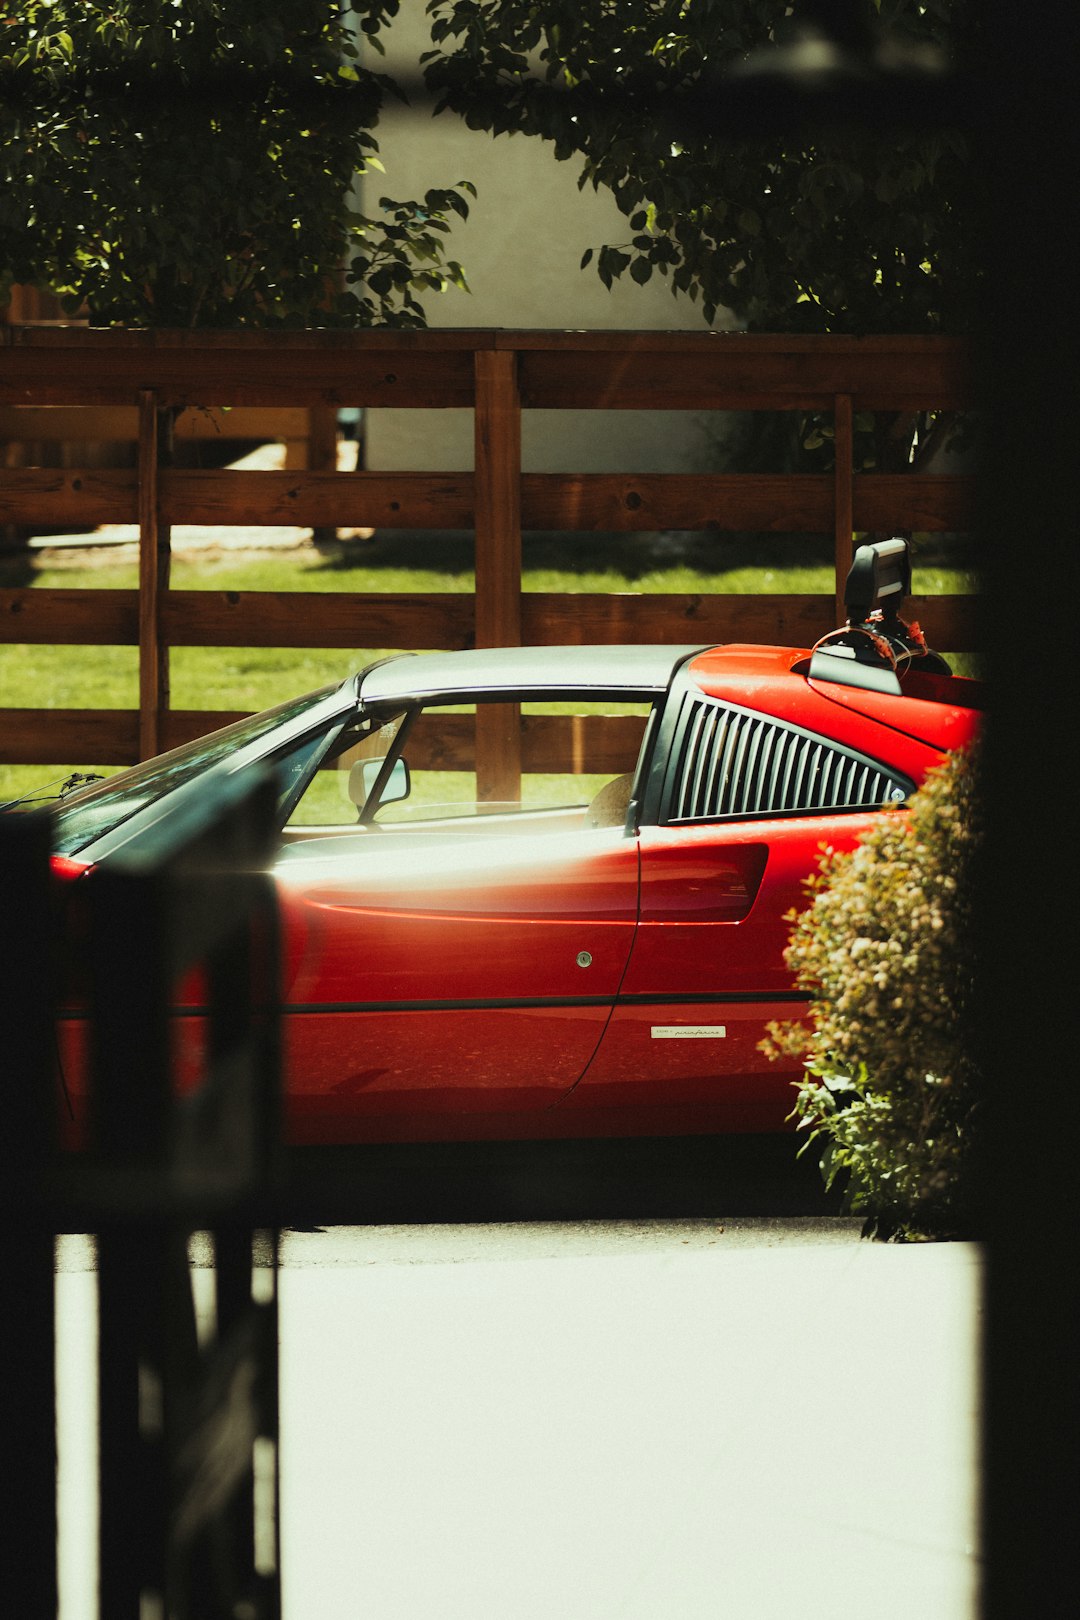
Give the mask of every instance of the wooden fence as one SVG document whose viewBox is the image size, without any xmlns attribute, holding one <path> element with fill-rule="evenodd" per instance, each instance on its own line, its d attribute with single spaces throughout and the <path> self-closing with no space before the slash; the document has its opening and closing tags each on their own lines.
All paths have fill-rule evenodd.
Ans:
<svg viewBox="0 0 1080 1620">
<path fill-rule="evenodd" d="M 233 712 L 172 711 L 167 693 L 170 646 L 462 648 L 473 645 L 647 641 L 772 641 L 806 646 L 835 624 L 855 530 L 963 531 L 970 525 L 971 479 L 960 475 L 855 473 L 852 420 L 856 412 L 962 409 L 971 404 L 967 350 L 958 340 L 930 337 L 804 338 L 720 333 L 468 331 L 247 333 L 108 330 L 9 324 L 0 328 L 0 408 L 5 436 L 40 437 L 45 407 L 126 408 L 138 442 L 135 468 L 12 467 L 0 473 L 0 523 L 87 531 L 102 523 L 139 523 L 140 577 L 138 591 L 0 589 L 0 639 L 15 643 L 138 644 L 140 651 L 139 710 L 0 709 L 0 760 L 11 763 L 127 764 L 237 718 Z M 170 530 L 175 523 L 474 530 L 476 595 L 177 591 L 169 588 Z M 833 415 L 836 451 L 833 474 L 521 474 L 521 410 L 528 409 L 823 410 Z M 834 534 L 836 596 L 775 596 L 521 593 L 521 531 L 646 531 L 667 529 Z M 273 472 L 171 467 L 166 430 L 183 408 L 305 409 L 317 420 L 341 407 L 471 407 L 475 416 L 474 472 L 341 472 L 319 465 Z M 974 647 L 973 601 L 963 597 L 915 597 L 908 606 L 933 643 L 954 652 Z"/>
</svg>

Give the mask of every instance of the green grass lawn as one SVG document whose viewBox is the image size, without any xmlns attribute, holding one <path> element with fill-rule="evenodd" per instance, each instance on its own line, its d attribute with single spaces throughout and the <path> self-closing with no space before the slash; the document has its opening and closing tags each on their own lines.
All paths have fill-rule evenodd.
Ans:
<svg viewBox="0 0 1080 1620">
<path fill-rule="evenodd" d="M 173 561 L 172 582 L 176 589 L 422 593 L 473 591 L 474 579 L 462 547 L 449 547 L 442 567 L 395 565 L 383 550 L 355 559 L 346 550 L 329 556 L 311 549 L 272 556 L 239 554 Z M 341 679 L 389 649 L 264 649 L 174 648 L 171 661 L 172 704 L 179 709 L 262 709 L 301 692 Z M 776 564 L 761 567 L 697 568 L 683 562 L 650 566 L 640 557 L 631 571 L 603 565 L 604 555 L 594 547 L 575 558 L 576 567 L 553 567 L 541 547 L 540 566 L 527 567 L 522 580 L 525 591 L 599 593 L 832 594 L 833 575 L 831 567 Z M 78 708 L 129 708 L 137 704 L 137 650 L 131 647 L 44 646 L 0 644 L 0 705 L 7 707 Z M 0 568 L 0 585 L 29 585 L 35 588 L 131 589 L 137 584 L 137 565 L 97 554 L 92 562 L 41 559 L 40 566 L 19 561 Z M 916 569 L 913 589 L 920 594 L 965 594 L 977 588 L 968 569 L 935 565 Z M 66 774 L 72 767 L 0 767 L 0 800 L 16 796 Z M 973 661 L 956 659 L 953 667 L 968 673 Z"/>
</svg>

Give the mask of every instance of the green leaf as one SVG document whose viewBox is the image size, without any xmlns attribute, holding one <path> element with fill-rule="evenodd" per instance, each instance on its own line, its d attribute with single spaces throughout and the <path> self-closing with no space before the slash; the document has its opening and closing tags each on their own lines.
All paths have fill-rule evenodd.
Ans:
<svg viewBox="0 0 1080 1620">
<path fill-rule="evenodd" d="M 630 263 L 630 255 L 611 246 L 605 246 L 601 248 L 598 260 L 598 273 L 601 279 L 610 290 L 614 280 L 625 270 Z"/>
</svg>

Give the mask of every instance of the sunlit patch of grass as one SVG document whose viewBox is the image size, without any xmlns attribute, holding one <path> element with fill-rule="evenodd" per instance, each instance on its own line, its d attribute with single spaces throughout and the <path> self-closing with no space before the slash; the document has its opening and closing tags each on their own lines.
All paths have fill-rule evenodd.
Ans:
<svg viewBox="0 0 1080 1620">
<path fill-rule="evenodd" d="M 296 695 L 332 683 L 339 683 L 381 655 L 377 652 L 325 649 L 222 648 L 178 647 L 171 654 L 171 700 L 176 709 L 231 709 L 257 712 Z"/>
<path fill-rule="evenodd" d="M 469 593 L 475 588 L 473 570 L 457 571 L 386 566 L 372 567 L 360 562 L 329 567 L 315 552 L 302 552 L 276 556 L 258 556 L 246 559 L 237 555 L 202 559 L 175 559 L 170 577 L 173 588 L 181 590 L 296 591 L 304 592 L 373 594 L 386 593 Z"/>
<path fill-rule="evenodd" d="M 0 703 L 7 708 L 132 708 L 138 701 L 138 653 L 135 647 L 118 646 L 16 645 L 0 645 Z"/>
<path fill-rule="evenodd" d="M 978 575 L 972 570 L 953 568 L 916 566 L 912 572 L 912 595 L 973 595 L 979 592 Z"/>
<path fill-rule="evenodd" d="M 335 560 L 332 566 L 314 550 L 274 555 L 223 554 L 201 558 L 177 556 L 172 563 L 171 584 L 177 590 L 295 591 L 362 594 L 399 593 L 470 593 L 476 581 L 471 568 L 441 569 L 366 564 L 361 560 Z M 833 594 L 834 573 L 830 565 L 778 565 L 707 571 L 685 564 L 671 564 L 629 574 L 615 567 L 585 571 L 551 567 L 524 568 L 523 589 L 529 592 L 667 594 Z M 83 567 L 45 563 L 35 568 L 32 584 L 37 588 L 95 589 L 134 589 L 138 583 L 138 565 L 129 561 L 101 561 Z M 914 594 L 968 594 L 978 591 L 978 576 L 973 569 L 916 564 L 913 570 Z M 0 569 L 0 584 L 8 583 Z"/>
</svg>

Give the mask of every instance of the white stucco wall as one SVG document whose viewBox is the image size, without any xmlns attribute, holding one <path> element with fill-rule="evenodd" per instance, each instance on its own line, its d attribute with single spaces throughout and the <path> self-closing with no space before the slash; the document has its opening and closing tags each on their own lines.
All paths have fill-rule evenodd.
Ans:
<svg viewBox="0 0 1080 1620">
<path fill-rule="evenodd" d="M 427 295 L 422 299 L 431 327 L 704 330 L 698 306 L 671 293 L 669 280 L 658 275 L 642 288 L 625 276 L 608 292 L 592 266 L 579 268 L 585 248 L 626 241 L 631 232 L 608 192 L 577 189 L 578 161 L 557 162 L 552 145 L 522 136 L 493 138 L 447 113 L 433 119 L 426 103 L 411 109 L 390 108 L 377 130 L 385 174 L 371 173 L 359 181 L 362 207 L 372 213 L 380 196 L 415 198 L 431 187 L 471 180 L 479 190 L 466 221 L 455 220 L 447 254 L 463 263 L 472 291 Z M 523 463 L 525 471 L 695 471 L 710 465 L 709 422 L 699 413 L 534 411 L 523 417 Z M 366 464 L 373 469 L 464 470 L 473 464 L 473 428 L 471 411 L 370 411 L 366 427 Z M 379 66 L 406 79 L 416 79 L 420 54 L 430 46 L 424 0 L 405 0 Z"/>
</svg>

